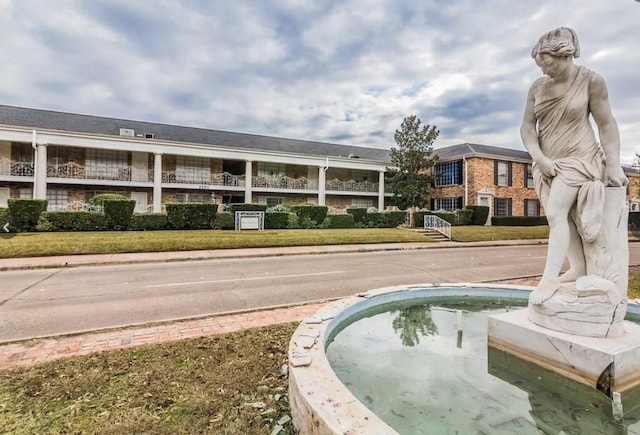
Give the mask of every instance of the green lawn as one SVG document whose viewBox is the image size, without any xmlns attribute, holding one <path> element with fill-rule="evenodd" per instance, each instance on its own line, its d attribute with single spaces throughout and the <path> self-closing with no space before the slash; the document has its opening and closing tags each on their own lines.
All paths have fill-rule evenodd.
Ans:
<svg viewBox="0 0 640 435">
<path fill-rule="evenodd" d="M 410 230 L 397 228 L 391 229 L 334 229 L 300 230 L 232 231 L 208 230 L 186 231 L 107 232 L 39 233 L 20 233 L 14 236 L 0 239 L 0 258 L 12 258 L 61 255 L 104 254 L 141 252 L 157 252 L 295 246 L 311 246 L 341 244 L 368 244 L 414 242 L 434 242 L 430 238 Z M 548 231 L 547 226 L 533 227 L 500 227 L 463 226 L 451 228 L 453 241 L 468 242 L 489 240 L 524 239 L 547 239 Z"/>
</svg>

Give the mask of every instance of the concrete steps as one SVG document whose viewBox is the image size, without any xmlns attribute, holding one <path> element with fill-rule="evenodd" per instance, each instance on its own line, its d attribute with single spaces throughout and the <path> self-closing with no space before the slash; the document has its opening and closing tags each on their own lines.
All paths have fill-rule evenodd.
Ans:
<svg viewBox="0 0 640 435">
<path fill-rule="evenodd" d="M 409 228 L 410 230 L 426 236 L 436 241 L 449 241 L 449 240 L 446 236 L 434 229 L 426 228 Z"/>
</svg>

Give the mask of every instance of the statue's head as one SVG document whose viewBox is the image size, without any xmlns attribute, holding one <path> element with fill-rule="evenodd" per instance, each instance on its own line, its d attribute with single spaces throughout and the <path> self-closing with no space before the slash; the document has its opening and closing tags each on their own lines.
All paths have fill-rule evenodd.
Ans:
<svg viewBox="0 0 640 435">
<path fill-rule="evenodd" d="M 548 54 L 557 57 L 571 57 L 578 58 L 580 54 L 580 50 L 578 38 L 574 30 L 566 27 L 560 27 L 544 34 L 539 39 L 533 48 L 530 56 L 535 59 L 537 54 Z"/>
</svg>

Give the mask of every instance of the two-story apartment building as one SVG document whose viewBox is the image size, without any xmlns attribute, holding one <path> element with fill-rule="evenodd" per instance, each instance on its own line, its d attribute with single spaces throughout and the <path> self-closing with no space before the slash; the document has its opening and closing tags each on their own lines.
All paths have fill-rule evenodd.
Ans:
<svg viewBox="0 0 640 435">
<path fill-rule="evenodd" d="M 0 106 L 0 207 L 6 206 L 8 198 L 31 198 L 48 199 L 50 210 L 82 209 L 90 198 L 99 193 L 120 193 L 135 199 L 137 212 L 161 212 L 165 204 L 180 202 L 210 202 L 225 204 L 234 202 L 257 203 L 269 205 L 311 203 L 338 208 L 355 207 L 373 207 L 384 209 L 391 194 L 384 191 L 384 174 L 389 163 L 389 154 L 387 150 L 238 133 L 8 106 Z"/>
<path fill-rule="evenodd" d="M 538 216 L 544 213 L 534 188 L 532 172 L 532 159 L 527 151 L 489 146 L 478 144 L 464 143 L 436 150 L 439 160 L 431 171 L 436 177 L 435 185 L 431 193 L 431 209 L 439 209 L 452 210 L 462 208 L 468 205 L 481 205 L 490 207 L 490 216 Z M 627 198 L 630 211 L 640 211 L 638 184 L 639 177 L 637 168 L 622 166 L 630 182 L 627 191 Z"/>
<path fill-rule="evenodd" d="M 381 210 L 391 205 L 391 195 L 385 187 L 384 176 L 390 164 L 389 150 L 247 134 L 0 105 L 0 207 L 6 207 L 8 198 L 31 198 L 48 199 L 50 210 L 81 210 L 91 197 L 99 193 L 121 193 L 136 200 L 136 212 L 161 212 L 165 204 L 181 202 L 210 202 L 221 204 L 243 202 L 269 205 L 311 203 L 342 210 L 351 207 L 374 207 Z M 529 216 L 543 213 L 533 187 L 530 156 L 526 151 L 465 143 L 434 150 L 439 159 L 432 172 L 438 176 L 431 197 L 431 209 L 453 210 L 468 205 L 485 205 L 491 208 L 491 216 Z M 628 196 L 631 210 L 639 210 L 637 182 L 631 181 Z M 637 170 L 625 167 L 628 177 L 637 179 Z"/>
</svg>

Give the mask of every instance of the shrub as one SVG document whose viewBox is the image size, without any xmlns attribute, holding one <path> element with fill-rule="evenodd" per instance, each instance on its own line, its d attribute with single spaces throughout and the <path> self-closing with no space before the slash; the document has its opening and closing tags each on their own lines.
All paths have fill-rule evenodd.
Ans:
<svg viewBox="0 0 640 435">
<path fill-rule="evenodd" d="M 235 220 L 234 215 L 230 212 L 221 212 L 217 213 L 213 224 L 213 228 L 219 230 L 235 230 Z"/>
<path fill-rule="evenodd" d="M 2 223 L 3 226 L 4 224 L 4 223 L 8 218 L 9 216 L 9 212 L 8 208 L 0 208 L 0 220 Z"/>
<path fill-rule="evenodd" d="M 46 211 L 48 202 L 46 200 L 32 199 L 8 199 L 8 215 L 12 222 L 12 226 L 16 228 L 16 231 L 35 231 L 37 227 L 40 215 Z"/>
<path fill-rule="evenodd" d="M 323 222 L 327 215 L 328 207 L 308 204 L 298 205 L 290 207 L 291 211 L 298 216 L 299 223 L 302 228 L 316 228 Z"/>
<path fill-rule="evenodd" d="M 355 228 L 355 216 L 350 213 L 346 214 L 327 215 L 327 217 L 323 223 L 323 227 L 333 229 L 351 228 Z"/>
<path fill-rule="evenodd" d="M 113 193 L 104 193 L 102 194 L 98 194 L 94 196 L 88 200 L 87 204 L 94 207 L 102 207 L 104 201 L 108 200 L 109 201 L 127 201 L 131 199 L 121 194 Z"/>
<path fill-rule="evenodd" d="M 168 229 L 168 224 L 167 215 L 163 213 L 158 213 L 154 214 L 134 214 L 131 218 L 128 229 L 134 231 L 143 231 L 160 230 L 164 230 Z"/>
<path fill-rule="evenodd" d="M 365 222 L 367 212 L 367 208 L 347 208 L 347 213 L 353 216 L 355 225 L 356 224 L 364 224 Z"/>
<path fill-rule="evenodd" d="M 235 215 L 235 211 L 261 211 L 266 212 L 268 206 L 257 204 L 251 204 L 247 203 L 239 204 L 234 203 L 229 205 L 228 211 Z"/>
<path fill-rule="evenodd" d="M 295 213 L 291 212 L 288 214 L 288 218 L 287 229 L 297 229 L 301 228 L 298 215 Z"/>
<path fill-rule="evenodd" d="M 287 212 L 270 212 L 265 214 L 265 220 L 264 224 L 266 229 L 286 229 L 288 225 L 289 213 Z"/>
<path fill-rule="evenodd" d="M 548 225 L 548 220 L 547 222 L 546 216 L 494 216 L 490 219 L 493 226 L 531 226 Z"/>
<path fill-rule="evenodd" d="M 104 199 L 102 203 L 106 220 L 110 230 L 126 230 L 130 223 L 136 203 L 136 201 L 127 199 L 123 200 L 119 199 Z"/>
<path fill-rule="evenodd" d="M 485 225 L 487 221 L 489 214 L 489 206 L 467 206 L 466 208 L 472 211 L 472 213 L 470 225 Z"/>
<path fill-rule="evenodd" d="M 394 228 L 404 223 L 406 218 L 406 212 L 402 211 L 396 211 L 392 212 L 371 212 L 366 214 L 365 226 L 371 228 Z"/>
<path fill-rule="evenodd" d="M 167 204 L 166 206 L 168 225 L 174 229 L 206 229 L 211 228 L 215 218 L 217 210 L 217 205 L 212 203 L 179 203 L 177 204 Z"/>
<path fill-rule="evenodd" d="M 102 231 L 108 228 L 106 217 L 102 213 L 88 212 L 53 211 L 43 213 L 38 225 L 38 231 L 66 232 L 81 231 Z"/>
</svg>

